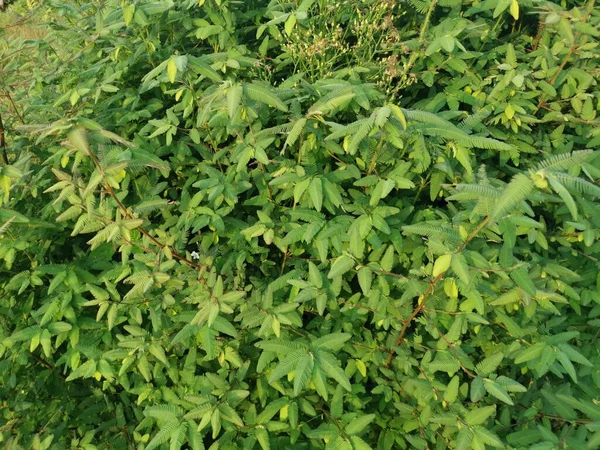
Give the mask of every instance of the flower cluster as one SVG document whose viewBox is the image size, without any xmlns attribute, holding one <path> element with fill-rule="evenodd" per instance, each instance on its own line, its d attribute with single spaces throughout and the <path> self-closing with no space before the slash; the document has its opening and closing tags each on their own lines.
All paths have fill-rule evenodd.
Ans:
<svg viewBox="0 0 600 450">
<path fill-rule="evenodd" d="M 406 53 L 400 44 L 402 38 L 396 26 L 400 17 L 404 14 L 393 0 L 375 1 L 342 0 L 335 3 L 330 3 L 317 11 L 312 11 L 307 20 L 301 22 L 287 38 L 283 46 L 288 59 L 311 79 L 334 76 L 342 70 L 360 67 L 368 69 L 365 73 L 368 81 L 376 83 L 386 90 L 398 74 L 400 66 L 400 55 Z"/>
</svg>

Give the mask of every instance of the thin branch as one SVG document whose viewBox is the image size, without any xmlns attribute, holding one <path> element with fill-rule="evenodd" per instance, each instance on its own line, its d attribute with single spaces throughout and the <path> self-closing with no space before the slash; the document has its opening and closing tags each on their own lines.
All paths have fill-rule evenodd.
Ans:
<svg viewBox="0 0 600 450">
<path fill-rule="evenodd" d="M 427 31 L 433 11 L 437 3 L 437 0 L 431 0 L 431 3 L 424 19 L 423 24 L 420 30 L 419 36 L 418 38 L 419 44 L 423 44 L 426 31 Z M 417 59 L 420 53 L 416 51 L 411 54 L 408 62 L 404 69 L 404 79 L 408 76 L 409 71 L 411 70 Z"/>
<path fill-rule="evenodd" d="M 433 323 L 431 323 L 434 329 L 438 332 L 440 336 L 444 341 L 459 364 L 461 368 L 466 374 L 472 378 L 476 378 L 476 374 L 469 370 L 462 362 L 453 344 L 449 341 L 444 333 Z"/>
<path fill-rule="evenodd" d="M 16 27 L 21 25 L 33 17 L 38 9 L 42 6 L 43 3 L 36 7 L 31 10 L 29 15 L 26 16 L 17 21 L 10 24 L 4 26 L 5 29 Z"/>
<path fill-rule="evenodd" d="M 18 117 L 20 122 L 24 125 L 25 123 L 24 117 L 22 113 L 19 110 L 8 90 L 4 89 L 4 94 L 11 104 L 15 112 L 15 113 Z"/>
<path fill-rule="evenodd" d="M 47 75 L 45 76 L 48 78 L 56 74 L 61 68 L 65 68 L 69 66 L 71 62 L 75 60 L 80 58 L 83 54 L 100 36 L 99 34 L 92 36 L 90 42 L 84 47 L 76 54 L 67 60 L 58 65 L 56 69 Z"/>
<path fill-rule="evenodd" d="M 164 252 L 166 248 L 168 248 L 173 257 L 183 263 L 199 271 L 199 281 L 208 288 L 208 292 L 211 300 L 218 303 L 218 300 L 211 291 L 208 281 L 202 271 L 208 268 L 206 265 L 194 263 L 194 262 L 181 255 L 168 245 L 159 241 L 151 235 L 143 227 L 138 227 L 137 230 L 150 240 Z M 87 152 L 94 164 L 96 168 L 101 175 L 103 179 L 105 187 L 108 193 L 114 200 L 126 218 L 134 218 L 130 211 L 121 201 L 117 196 L 107 179 L 104 170 L 95 154 L 94 154 L 88 146 Z"/>
<path fill-rule="evenodd" d="M 430 283 L 428 288 L 421 298 L 417 307 L 413 311 L 409 317 L 405 320 L 396 340 L 393 347 L 389 351 L 388 357 L 386 363 L 386 367 L 390 366 L 397 347 L 402 343 L 406 332 L 410 324 L 423 310 L 428 299 L 433 293 L 437 285 L 443 278 L 446 273 L 446 271 L 436 276 Z M 454 253 L 459 254 L 464 250 L 471 240 L 475 238 L 482 229 L 487 225 L 491 218 L 488 216 L 469 234 L 463 243 Z"/>
<path fill-rule="evenodd" d="M 66 376 L 58 371 L 57 371 L 55 367 L 47 361 L 41 357 L 32 352 L 30 354 L 36 361 L 39 364 L 55 373 L 59 376 L 65 380 Z"/>
<path fill-rule="evenodd" d="M 396 340 L 393 347 L 389 350 L 388 359 L 387 357 L 386 365 L 388 368 L 391 364 L 395 351 L 394 347 L 399 346 L 402 342 L 404 338 L 406 332 L 410 324 L 415 318 L 423 309 L 426 301 L 433 292 L 437 284 L 443 277 L 444 273 L 440 273 L 430 284 L 427 290 L 424 294 L 417 307 L 413 311 L 409 317 L 405 320 Z"/>
<path fill-rule="evenodd" d="M 2 153 L 2 160 L 5 165 L 8 165 L 9 163 L 6 151 L 5 130 L 3 124 L 2 118 L 0 113 L 0 149 Z"/>
</svg>

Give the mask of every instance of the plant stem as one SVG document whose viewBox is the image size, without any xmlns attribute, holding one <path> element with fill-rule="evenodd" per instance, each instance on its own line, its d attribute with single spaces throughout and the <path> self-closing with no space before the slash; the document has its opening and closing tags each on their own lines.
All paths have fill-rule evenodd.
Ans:
<svg viewBox="0 0 600 450">
<path fill-rule="evenodd" d="M 7 165 L 9 164 L 7 155 L 6 151 L 5 130 L 3 124 L 1 114 L 0 116 L 0 148 L 2 152 L 2 159 L 4 164 Z"/>
<path fill-rule="evenodd" d="M 395 352 L 395 348 L 399 346 L 402 342 L 409 325 L 424 308 L 427 300 L 433 293 L 437 285 L 443 278 L 447 271 L 445 271 L 436 276 L 430 283 L 429 287 L 423 295 L 421 300 L 418 305 L 404 322 L 402 327 L 395 341 L 394 346 L 389 351 L 388 357 L 385 366 L 390 367 Z M 469 234 L 463 243 L 453 254 L 460 254 L 466 247 L 470 241 L 476 237 L 479 233 L 489 222 L 491 218 L 488 216 Z"/>
<path fill-rule="evenodd" d="M 425 17 L 423 24 L 420 30 L 419 36 L 418 40 L 421 45 L 424 41 L 424 36 L 428 28 L 433 10 L 434 10 L 438 0 L 432 0 L 428 10 Z M 419 52 L 413 52 L 410 57 L 408 62 L 404 70 L 404 78 L 408 77 L 408 72 L 411 70 L 417 59 L 420 54 Z"/>
<path fill-rule="evenodd" d="M 372 156 L 367 174 L 369 175 L 374 171 L 375 167 L 376 167 L 378 154 L 382 147 L 384 142 L 384 135 L 382 132 L 382 135 L 374 151 Z"/>
<path fill-rule="evenodd" d="M 24 116 L 19 112 L 18 108 L 9 92 L 6 89 L 4 92 L 6 97 L 7 97 L 20 121 L 23 124 L 25 124 Z"/>
<path fill-rule="evenodd" d="M 106 189 L 126 218 L 133 218 L 130 211 L 125 206 L 117 196 L 112 187 L 106 178 L 106 175 L 97 157 L 90 149 L 88 153 L 98 171 L 102 176 L 104 181 L 104 185 Z M 170 248 L 172 256 L 176 259 L 187 265 L 196 269 L 201 269 L 203 266 L 187 259 L 172 248 Z M 159 241 L 151 235 L 142 227 L 136 228 L 146 237 L 150 240 L 162 250 L 169 246 Z"/>
</svg>

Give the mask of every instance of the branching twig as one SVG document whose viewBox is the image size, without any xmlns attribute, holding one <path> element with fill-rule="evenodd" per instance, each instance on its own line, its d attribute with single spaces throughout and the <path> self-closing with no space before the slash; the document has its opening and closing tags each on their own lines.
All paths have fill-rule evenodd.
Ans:
<svg viewBox="0 0 600 450">
<path fill-rule="evenodd" d="M 8 90 L 4 90 L 4 94 L 11 104 L 20 122 L 24 125 L 25 123 L 24 117 L 22 113 L 19 110 Z"/>
<path fill-rule="evenodd" d="M 202 274 L 202 270 L 207 268 L 206 265 L 195 263 L 189 260 L 166 244 L 164 244 L 158 240 L 142 227 L 138 227 L 137 230 L 150 240 L 164 252 L 167 247 L 174 258 L 187 265 L 199 271 L 199 281 L 208 288 L 209 295 L 212 301 L 218 302 L 218 300 L 210 290 L 210 287 L 207 278 Z M 87 153 L 92 160 L 96 168 L 101 175 L 107 192 L 114 200 L 124 216 L 129 219 L 134 218 L 130 211 L 121 201 L 117 196 L 107 179 L 104 170 L 95 154 L 94 154 L 88 146 Z"/>
<path fill-rule="evenodd" d="M 387 368 L 390 366 L 397 347 L 402 343 L 406 332 L 410 324 L 415 318 L 424 308 L 427 300 L 433 293 L 437 284 L 442 280 L 446 272 L 446 270 L 438 275 L 431 281 L 427 290 L 422 296 L 417 307 L 413 311 L 409 317 L 405 320 L 393 346 L 390 348 L 386 364 Z M 487 225 L 491 218 L 488 216 L 469 234 L 463 243 L 454 253 L 457 254 L 461 253 L 466 247 L 471 240 L 475 238 L 482 229 Z"/>
</svg>

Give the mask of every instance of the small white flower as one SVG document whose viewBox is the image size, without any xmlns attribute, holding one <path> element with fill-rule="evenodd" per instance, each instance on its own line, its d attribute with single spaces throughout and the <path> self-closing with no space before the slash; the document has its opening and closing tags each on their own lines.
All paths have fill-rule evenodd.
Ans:
<svg viewBox="0 0 600 450">
<path fill-rule="evenodd" d="M 191 257 L 196 260 L 200 258 L 200 256 L 198 252 L 194 251 L 192 252 L 191 253 Z"/>
</svg>

